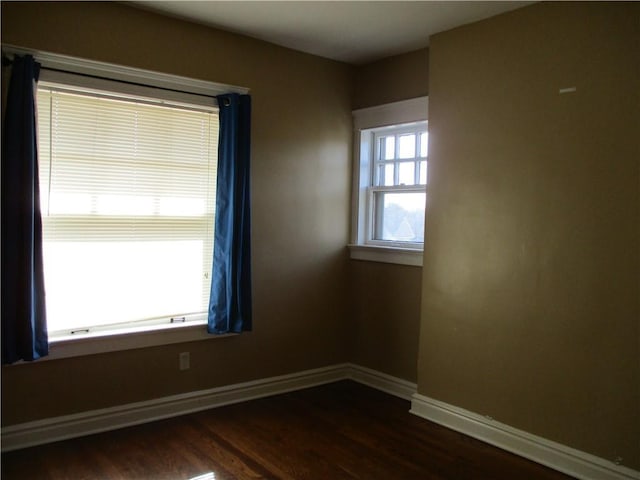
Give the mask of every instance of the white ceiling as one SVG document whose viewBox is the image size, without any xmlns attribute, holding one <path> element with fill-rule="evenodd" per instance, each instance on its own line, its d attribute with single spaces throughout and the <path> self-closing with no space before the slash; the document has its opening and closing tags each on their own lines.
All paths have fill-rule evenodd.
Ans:
<svg viewBox="0 0 640 480">
<path fill-rule="evenodd" d="M 430 35 L 505 12 L 535 2 L 515 1 L 296 1 L 143 1 L 126 2 L 135 6 L 255 38 L 293 49 L 352 64 L 362 64 L 386 57 L 419 49 L 428 46 Z"/>
</svg>

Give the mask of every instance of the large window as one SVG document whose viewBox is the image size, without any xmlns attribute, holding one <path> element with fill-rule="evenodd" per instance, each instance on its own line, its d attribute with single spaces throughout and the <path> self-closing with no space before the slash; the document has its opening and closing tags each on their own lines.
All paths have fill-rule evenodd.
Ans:
<svg viewBox="0 0 640 480">
<path fill-rule="evenodd" d="M 42 215 L 47 324 L 51 341 L 120 332 L 131 332 L 201 323 L 205 323 L 211 282 L 218 134 L 218 112 L 214 96 L 141 86 L 137 83 L 114 81 L 44 70 L 37 91 L 37 108 L 40 192 Z M 204 82 L 192 81 L 201 89 L 210 88 Z M 166 83 L 165 76 L 151 73 Z M 125 66 L 116 71 L 122 77 Z"/>
<path fill-rule="evenodd" d="M 354 116 L 356 153 L 355 151 L 353 218 L 352 241 L 350 246 L 352 258 L 421 266 L 425 227 L 425 207 L 427 199 L 428 162 L 427 98 L 421 98 L 355 111 Z"/>
<path fill-rule="evenodd" d="M 40 196 L 43 227 L 44 272 L 48 330 L 50 359 L 219 338 L 208 334 L 206 326 L 211 280 L 215 217 L 218 132 L 217 96 L 231 93 L 248 94 L 247 88 L 67 56 L 3 45 L 3 55 L 32 55 L 41 66 L 37 90 L 37 116 Z"/>
<path fill-rule="evenodd" d="M 213 99 L 195 104 L 51 82 L 41 81 L 37 91 L 41 203 L 43 223 L 45 284 L 48 328 L 51 339 L 110 330 L 143 328 L 160 323 L 204 322 L 208 304 L 212 263 L 218 133 L 218 115 Z"/>
</svg>

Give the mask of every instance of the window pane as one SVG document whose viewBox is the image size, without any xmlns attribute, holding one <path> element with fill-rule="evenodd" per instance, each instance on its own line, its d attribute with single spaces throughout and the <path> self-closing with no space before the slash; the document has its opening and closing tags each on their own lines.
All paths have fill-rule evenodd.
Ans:
<svg viewBox="0 0 640 480">
<path fill-rule="evenodd" d="M 376 215 L 377 222 L 375 230 L 375 239 L 382 240 L 404 242 L 424 242 L 424 213 L 426 198 L 425 192 L 413 193 L 391 193 L 377 192 L 375 205 L 379 210 Z"/>
<path fill-rule="evenodd" d="M 93 204 L 91 195 L 83 193 L 66 193 L 58 191 L 48 194 L 48 186 L 47 188 L 47 194 L 41 196 L 41 208 L 44 215 L 58 215 L 62 214 L 73 215 L 87 215 L 91 213 L 93 208 Z M 42 185 L 42 176 L 40 179 Z"/>
<path fill-rule="evenodd" d="M 154 197 L 135 195 L 115 195 L 103 194 L 96 197 L 96 213 L 100 215 L 119 215 L 124 216 L 129 215 L 134 216 L 147 215 L 153 215 L 154 211 Z"/>
<path fill-rule="evenodd" d="M 421 161 L 420 164 L 420 184 L 424 184 L 425 185 L 427 184 L 428 172 L 428 162 L 426 161 Z"/>
<path fill-rule="evenodd" d="M 399 164 L 399 185 L 415 185 L 415 162 L 403 162 Z"/>
<path fill-rule="evenodd" d="M 428 132 L 424 132 L 426 133 L 421 133 L 420 138 L 420 156 L 423 157 L 427 157 L 428 155 Z"/>
<path fill-rule="evenodd" d="M 201 267 L 203 259 L 203 241 L 133 241 L 93 242 L 81 241 L 45 242 L 44 247 L 48 327 L 49 331 L 66 330 L 94 325 L 109 324 L 202 311 L 202 294 L 204 278 Z"/>
<path fill-rule="evenodd" d="M 415 158 L 416 137 L 413 133 L 409 135 L 403 135 L 399 137 L 399 158 L 404 159 L 411 158 Z"/>
<path fill-rule="evenodd" d="M 378 182 L 378 186 L 389 187 L 393 185 L 393 163 L 385 163 L 380 166 L 380 178 Z"/>
<path fill-rule="evenodd" d="M 381 137 L 381 144 L 382 160 L 393 160 L 395 157 L 395 139 L 394 135 L 389 137 Z"/>
<path fill-rule="evenodd" d="M 158 210 L 158 214 L 166 216 L 202 216 L 207 214 L 206 201 L 201 198 L 162 197 L 159 201 Z"/>
</svg>

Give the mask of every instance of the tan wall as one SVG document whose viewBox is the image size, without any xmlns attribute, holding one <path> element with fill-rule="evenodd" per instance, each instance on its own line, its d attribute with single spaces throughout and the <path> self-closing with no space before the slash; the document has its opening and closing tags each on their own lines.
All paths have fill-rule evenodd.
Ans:
<svg viewBox="0 0 640 480">
<path fill-rule="evenodd" d="M 2 422 L 8 424 L 245 381 L 347 361 L 351 330 L 347 326 L 348 273 L 347 244 L 350 206 L 351 107 L 352 71 L 349 66 L 146 12 L 116 3 L 24 3 L 2 2 L 2 39 L 4 43 L 251 88 L 253 103 L 252 179 L 253 221 L 254 331 L 237 337 L 78 358 L 2 367 Z M 178 372 L 178 352 L 191 351 L 191 370 Z"/>
<path fill-rule="evenodd" d="M 354 363 L 413 382 L 417 382 L 417 367 L 418 341 L 420 325 L 420 304 L 422 268 L 418 267 L 354 260 L 351 264 L 351 297 L 352 319 L 355 329 L 352 357 Z"/>
<path fill-rule="evenodd" d="M 432 37 L 430 48 L 430 203 L 428 209 L 418 376 L 420 393 L 612 461 L 621 456 L 623 465 L 640 469 L 639 234 L 639 169 L 640 3 L 541 3 Z M 559 95 L 559 88 L 576 87 L 577 92 Z"/>
<path fill-rule="evenodd" d="M 357 109 L 425 96 L 428 94 L 429 50 L 425 48 L 419 50 L 387 58 L 361 66 L 356 69 L 354 94 L 353 99 L 353 109 Z"/>
</svg>

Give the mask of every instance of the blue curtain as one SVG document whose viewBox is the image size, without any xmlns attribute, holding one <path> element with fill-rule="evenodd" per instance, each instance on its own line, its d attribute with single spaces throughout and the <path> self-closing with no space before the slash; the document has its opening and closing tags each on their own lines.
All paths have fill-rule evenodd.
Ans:
<svg viewBox="0 0 640 480">
<path fill-rule="evenodd" d="M 228 94 L 217 97 L 219 109 L 220 126 L 219 139 L 214 248 L 211 291 L 208 315 L 208 332 L 213 334 L 236 333 L 251 330 L 252 320 L 250 235 L 250 146 L 251 100 L 249 95 Z"/>
<path fill-rule="evenodd" d="M 2 145 L 1 176 L 1 223 L 2 287 L 1 300 L 2 364 L 11 363 L 21 360 L 35 360 L 48 354 L 42 254 L 42 233 L 40 208 L 35 107 L 35 89 L 41 66 L 30 56 L 16 57 L 13 62 L 6 107 Z"/>
</svg>

